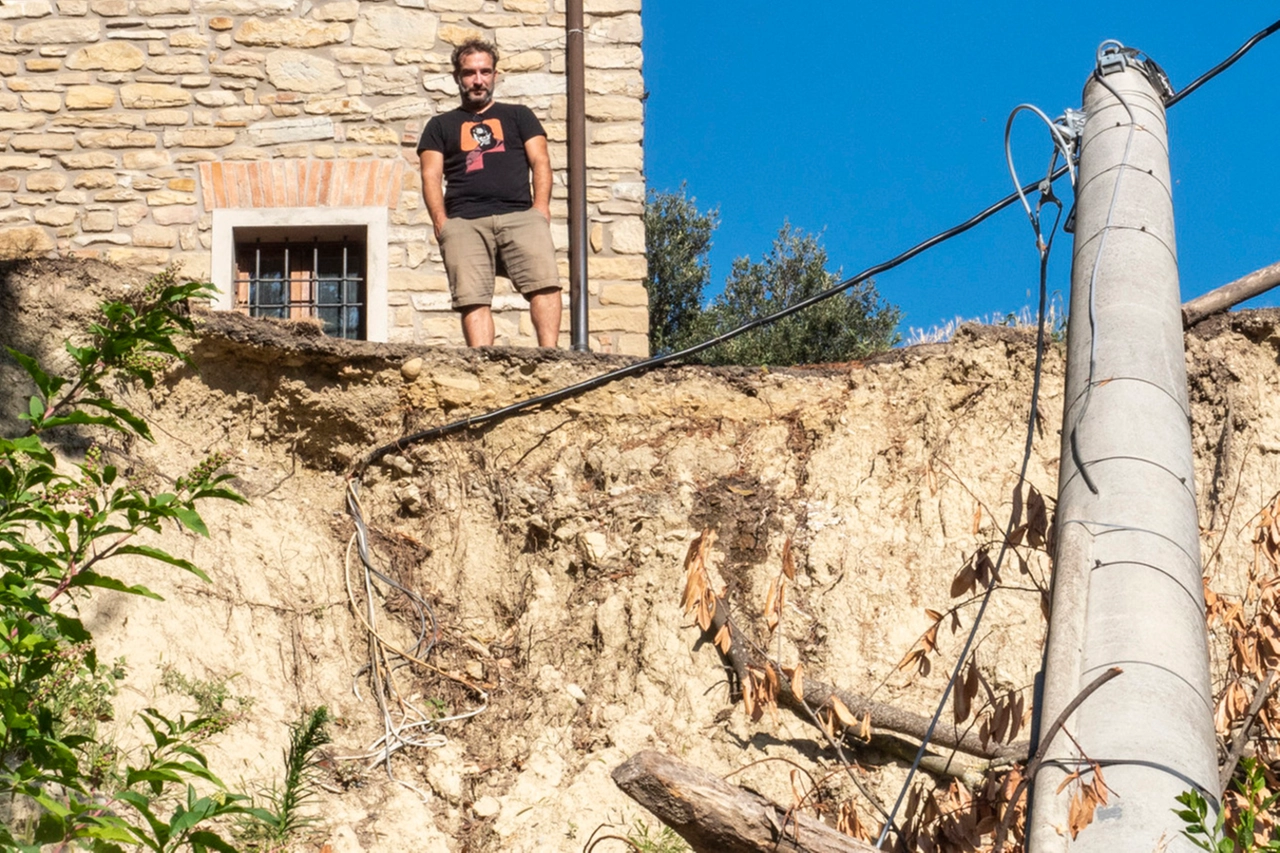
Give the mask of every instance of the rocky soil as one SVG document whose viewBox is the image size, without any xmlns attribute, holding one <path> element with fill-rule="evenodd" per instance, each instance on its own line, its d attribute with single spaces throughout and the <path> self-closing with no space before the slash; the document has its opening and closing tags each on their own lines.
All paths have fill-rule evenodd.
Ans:
<svg viewBox="0 0 1280 853">
<path fill-rule="evenodd" d="M 485 691 L 487 703 L 479 715 L 440 726 L 430 745 L 405 748 L 386 765 L 359 760 L 383 734 L 382 713 L 367 687 L 368 633 L 349 600 L 364 601 L 346 505 L 347 473 L 364 454 L 401 436 L 567 385 L 627 362 L 617 357 L 507 349 L 476 352 L 330 340 L 306 326 L 200 313 L 201 334 L 190 350 L 198 371 L 175 366 L 152 393 L 121 389 L 152 423 L 157 443 L 115 447 L 134 478 L 173 479 L 211 451 L 225 451 L 246 504 L 209 507 L 210 539 L 168 532 L 164 544 L 208 571 L 211 584 L 146 565 L 119 570 L 166 596 L 163 604 L 109 593 L 82 603 L 104 658 L 125 656 L 129 668 L 112 737 L 129 744 L 131 712 L 151 704 L 176 710 L 191 700 L 161 685 L 166 668 L 226 685 L 253 706 L 211 744 L 213 766 L 226 781 L 247 789 L 275 779 L 288 727 L 304 709 L 325 703 L 338 718 L 316 829 L 299 850 L 580 851 L 595 829 L 657 822 L 614 788 L 608 773 L 638 749 L 661 749 L 785 802 L 790 796 L 787 764 L 759 760 L 784 757 L 810 768 L 832 764 L 811 726 L 785 713 L 754 723 L 731 701 L 722 661 L 680 606 L 685 553 L 701 529 L 715 530 L 714 566 L 744 627 L 765 639 L 764 602 L 789 538 L 798 572 L 770 650 L 813 675 L 917 712 L 931 714 L 964 634 L 939 633 L 936 663 L 928 674 L 896 667 L 931 622 L 924 611 L 951 608 L 953 578 L 975 551 L 999 538 L 1011 507 L 1032 386 L 1033 338 L 1019 329 L 964 328 L 953 343 L 903 349 L 871 363 L 799 370 L 669 368 L 626 379 L 565 402 L 391 454 L 364 474 L 358 492 L 378 568 L 428 600 L 438 621 L 432 665 Z M 1187 335 L 1203 539 L 1214 586 L 1237 593 L 1249 553 L 1250 518 L 1280 487 L 1280 311 L 1239 313 L 1206 321 Z M 98 264 L 37 262 L 0 269 L 0 331 L 6 343 L 52 358 L 101 296 L 142 278 Z M 977 657 L 995 687 L 1029 692 L 1045 632 L 1040 603 L 1049 568 L 1044 552 L 1025 548 L 1008 564 L 981 631 Z M 1048 351 L 1029 480 L 1052 503 L 1056 485 L 1063 362 L 1057 343 Z M 477 708 L 480 695 L 432 669 L 414 665 L 394 673 L 403 699 L 446 716 Z M 404 597 L 383 588 L 375 596 L 381 633 L 392 644 L 413 644 L 413 619 Z M 892 799 L 904 768 L 880 745 L 860 752 L 872 790 Z M 0 365 L 0 401 L 9 413 L 23 386 L 8 363 Z M 958 612 L 967 629 L 972 606 Z"/>
</svg>

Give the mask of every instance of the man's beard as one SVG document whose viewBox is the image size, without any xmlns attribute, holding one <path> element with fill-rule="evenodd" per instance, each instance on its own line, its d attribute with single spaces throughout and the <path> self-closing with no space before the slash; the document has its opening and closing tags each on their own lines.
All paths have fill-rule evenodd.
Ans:
<svg viewBox="0 0 1280 853">
<path fill-rule="evenodd" d="M 463 103 L 464 106 L 475 108 L 482 107 L 488 104 L 492 99 L 492 88 L 486 88 L 478 92 L 472 89 L 460 89 Z"/>
</svg>

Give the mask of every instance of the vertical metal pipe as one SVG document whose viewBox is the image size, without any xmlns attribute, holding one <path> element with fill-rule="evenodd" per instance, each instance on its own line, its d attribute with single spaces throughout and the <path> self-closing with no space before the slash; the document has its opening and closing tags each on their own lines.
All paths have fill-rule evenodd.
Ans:
<svg viewBox="0 0 1280 853">
<path fill-rule="evenodd" d="M 588 305 L 588 263 L 587 256 L 588 234 L 586 199 L 585 79 L 583 45 L 583 0 L 567 0 L 566 17 L 566 52 L 568 127 L 569 262 L 570 328 L 571 348 L 576 351 L 589 350 Z"/>
<path fill-rule="evenodd" d="M 1124 671 L 1087 698 L 1051 742 L 1034 785 L 1028 848 L 1031 852 L 1191 850 L 1173 810 L 1178 793 L 1197 787 L 1215 804 L 1217 772 L 1192 454 L 1164 103 L 1140 68 L 1122 61 L 1109 74 L 1091 77 L 1084 90 L 1086 121 L 1081 145 L 1057 516 L 1057 542 L 1043 705 L 1037 710 L 1041 731 L 1048 729 L 1082 687 L 1113 665 Z M 1097 762 L 1112 794 L 1074 841 L 1068 829 L 1070 805 L 1079 781 L 1057 790 L 1070 771 L 1083 770 L 1083 782 L 1093 780 L 1085 759 Z"/>
</svg>

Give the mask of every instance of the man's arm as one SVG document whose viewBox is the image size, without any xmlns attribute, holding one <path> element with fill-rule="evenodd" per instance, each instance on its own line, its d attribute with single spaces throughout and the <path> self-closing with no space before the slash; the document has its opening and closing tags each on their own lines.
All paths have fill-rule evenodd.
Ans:
<svg viewBox="0 0 1280 853">
<path fill-rule="evenodd" d="M 552 174 L 546 136 L 538 135 L 525 140 L 524 144 L 526 156 L 532 173 L 533 207 L 541 212 L 549 223 L 551 218 L 550 209 Z"/>
<path fill-rule="evenodd" d="M 444 156 L 442 152 L 427 149 L 419 153 L 424 201 L 434 226 L 435 235 L 438 242 L 446 217 L 443 187 L 443 174 Z"/>
</svg>

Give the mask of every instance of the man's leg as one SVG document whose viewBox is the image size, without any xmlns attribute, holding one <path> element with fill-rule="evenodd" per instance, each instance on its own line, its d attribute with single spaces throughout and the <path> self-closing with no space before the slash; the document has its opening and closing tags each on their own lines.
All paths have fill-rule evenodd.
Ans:
<svg viewBox="0 0 1280 853">
<path fill-rule="evenodd" d="M 514 286 L 529 301 L 531 316 L 539 346 L 554 347 L 558 345 L 561 320 L 561 304 L 559 275 L 555 258 L 555 251 L 548 223 L 539 210 L 530 210 L 500 215 L 496 236 L 497 251 L 501 256 Z"/>
<path fill-rule="evenodd" d="M 461 315 L 461 323 L 466 344 L 472 347 L 493 345 L 495 337 L 494 321 L 490 307 L 494 288 L 494 259 L 493 216 L 474 220 L 448 219 L 442 231 L 440 245 L 452 296 L 453 306 Z"/>
<path fill-rule="evenodd" d="M 539 346 L 555 348 L 558 344 L 561 323 L 562 307 L 561 292 L 558 287 L 528 294 L 531 318 L 538 341 Z"/>
<path fill-rule="evenodd" d="M 489 346 L 493 345 L 495 338 L 495 328 L 491 308 L 487 305 L 476 305 L 460 309 L 463 332 L 466 343 L 469 347 Z M 557 313 L 557 326 L 559 317 Z"/>
</svg>

